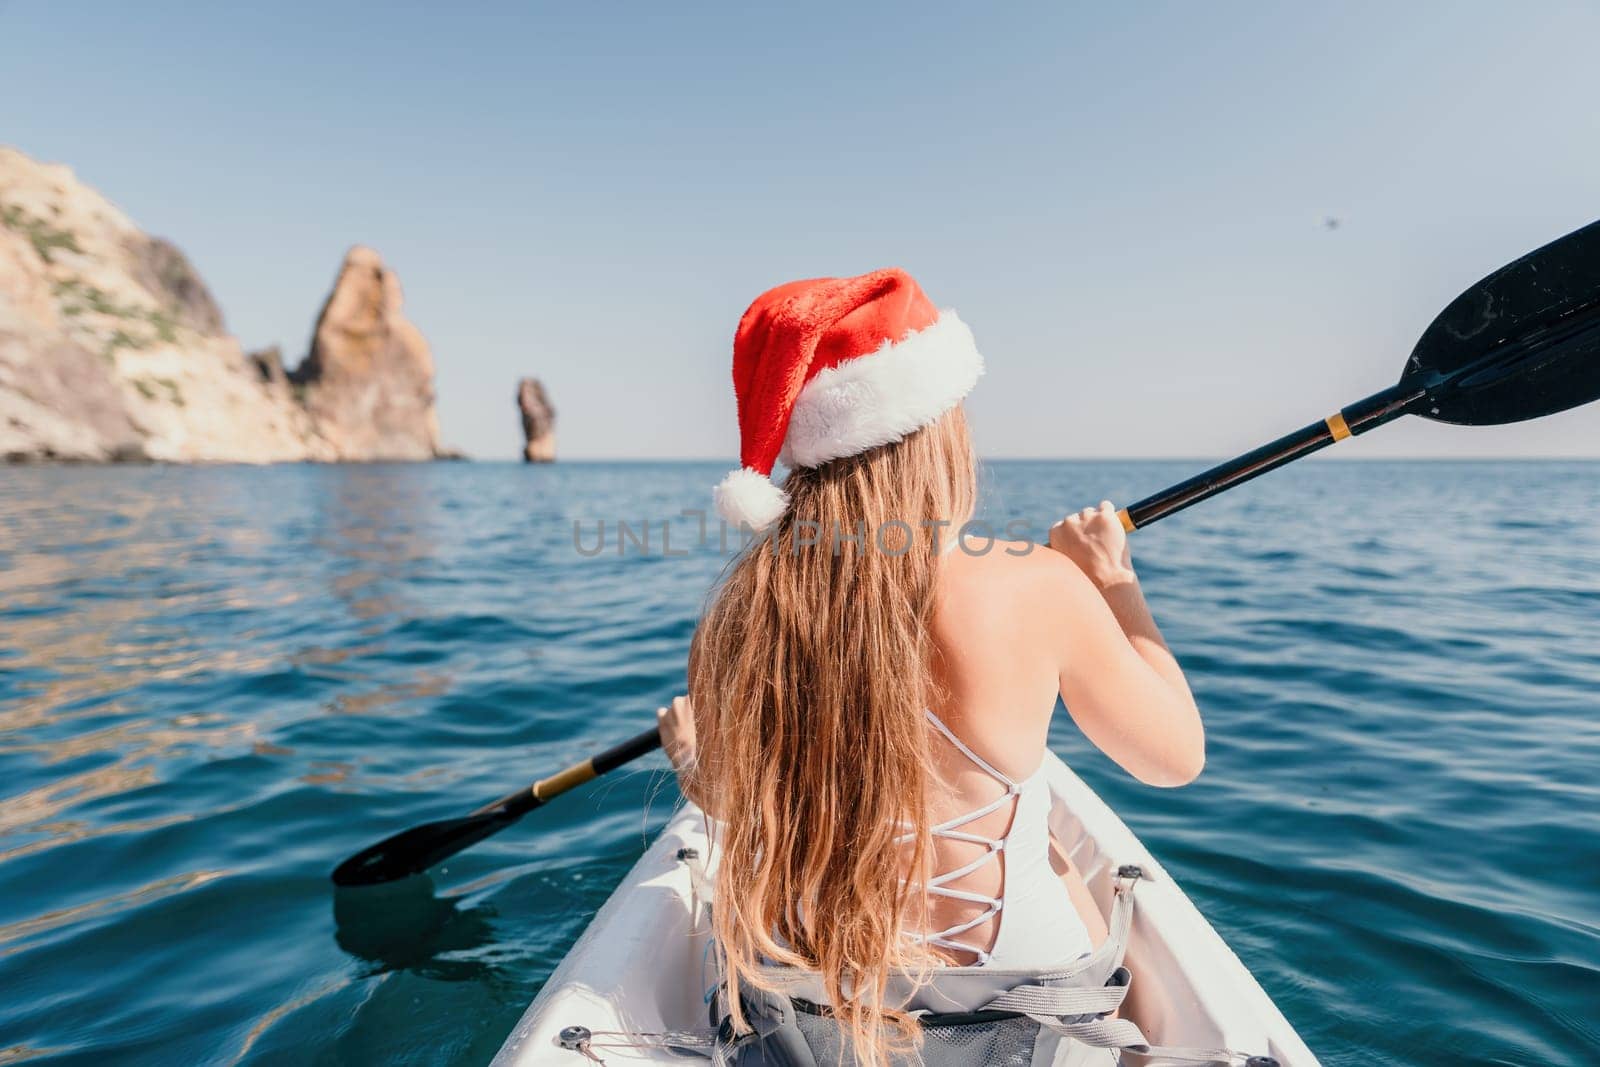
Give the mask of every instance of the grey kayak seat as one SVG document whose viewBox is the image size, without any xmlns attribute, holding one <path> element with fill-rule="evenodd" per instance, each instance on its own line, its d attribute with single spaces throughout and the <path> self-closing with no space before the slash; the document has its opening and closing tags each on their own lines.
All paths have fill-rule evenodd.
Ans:
<svg viewBox="0 0 1600 1067">
<path fill-rule="evenodd" d="M 1229 1049 L 1153 1046 L 1133 1022 L 1113 1017 L 1130 990 L 1131 974 L 1123 964 L 1134 916 L 1134 888 L 1143 872 L 1136 866 L 1119 868 L 1105 942 L 1094 952 L 1061 968 L 1029 972 L 983 967 L 950 967 L 937 970 L 925 983 L 902 984 L 899 990 L 921 1025 L 921 1045 L 892 1059 L 893 1067 L 964 1067 L 976 1064 L 1021 1067 L 1071 1067 L 1119 1063 L 1126 1052 L 1139 1064 L 1223 1064 L 1241 1067 L 1277 1067 L 1274 1059 Z M 725 1008 L 726 986 L 720 988 L 712 1010 L 719 1024 L 711 1058 L 730 1067 L 829 1067 L 854 1064 L 841 1029 L 826 1006 L 802 994 L 817 992 L 815 975 L 776 967 L 762 975 L 774 988 L 741 991 L 748 1032 L 735 1034 Z"/>
<path fill-rule="evenodd" d="M 1220 1048 L 1156 1046 L 1129 1020 L 1111 1017 L 1128 995 L 1132 976 L 1123 964 L 1134 917 L 1134 889 L 1143 871 L 1128 865 L 1117 870 L 1106 941 L 1092 953 L 1059 968 L 1029 971 L 988 967 L 945 967 L 923 981 L 899 975 L 888 995 L 910 1008 L 922 1027 L 918 1048 L 891 1059 L 892 1067 L 964 1067 L 982 1064 L 1003 1067 L 1089 1067 L 1122 1063 L 1162 1065 L 1222 1064 L 1231 1067 L 1278 1067 L 1273 1057 Z M 797 969 L 774 967 L 762 972 L 763 988 L 745 988 L 740 994 L 747 1031 L 735 1034 L 729 1013 L 727 983 L 716 986 L 708 997 L 711 1028 L 660 1033 L 593 1032 L 577 1026 L 563 1032 L 559 1043 L 599 1063 L 606 1049 L 650 1047 L 728 1067 L 854 1067 L 841 1027 L 824 1001 L 818 975 Z"/>
</svg>

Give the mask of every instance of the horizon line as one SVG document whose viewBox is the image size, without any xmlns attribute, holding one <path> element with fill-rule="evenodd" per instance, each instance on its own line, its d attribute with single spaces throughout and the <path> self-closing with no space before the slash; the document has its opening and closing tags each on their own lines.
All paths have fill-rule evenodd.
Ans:
<svg viewBox="0 0 1600 1067">
<path fill-rule="evenodd" d="M 1600 455 L 1523 455 L 1499 456 L 1488 454 L 1469 454 L 1455 456 L 1421 455 L 1359 456 L 1349 455 L 1314 455 L 1303 458 L 1309 462 L 1370 463 L 1399 462 L 1477 463 L 1482 462 L 1600 462 Z M 467 456 L 466 461 L 482 463 L 512 463 L 534 467 L 572 463 L 630 463 L 653 464 L 694 463 L 725 463 L 731 468 L 739 464 L 734 457 L 698 456 L 576 456 L 560 457 L 547 463 L 528 463 L 516 456 Z M 1127 456 L 979 456 L 977 462 L 1040 463 L 1163 462 L 1221 462 L 1233 457 L 1220 455 Z"/>
</svg>

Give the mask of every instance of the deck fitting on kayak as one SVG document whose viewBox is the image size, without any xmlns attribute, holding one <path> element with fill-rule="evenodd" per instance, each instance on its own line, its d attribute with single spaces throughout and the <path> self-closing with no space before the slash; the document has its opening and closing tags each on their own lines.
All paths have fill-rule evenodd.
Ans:
<svg viewBox="0 0 1600 1067">
<path fill-rule="evenodd" d="M 686 862 L 698 859 L 700 855 L 698 849 L 686 846 L 679 849 L 676 854 L 676 859 L 681 862 Z"/>
<path fill-rule="evenodd" d="M 1143 867 L 1133 864 L 1120 865 L 1117 871 L 1117 877 L 1132 880 L 1137 880 L 1144 877 Z M 1256 1065 L 1256 1067 L 1264 1067 L 1264 1065 Z"/>
<path fill-rule="evenodd" d="M 558 1036 L 558 1044 L 563 1048 L 571 1050 L 581 1051 L 589 1045 L 593 1035 L 589 1028 L 581 1026 L 570 1026 L 561 1030 Z"/>
<path fill-rule="evenodd" d="M 1264 1055 L 1250 1056 L 1245 1062 L 1245 1067 L 1280 1067 L 1280 1063 L 1275 1057 Z"/>
</svg>

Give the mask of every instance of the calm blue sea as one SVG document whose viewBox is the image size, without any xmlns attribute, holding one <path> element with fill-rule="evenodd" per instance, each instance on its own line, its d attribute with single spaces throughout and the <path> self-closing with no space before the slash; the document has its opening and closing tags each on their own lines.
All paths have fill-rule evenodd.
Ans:
<svg viewBox="0 0 1600 1067">
<path fill-rule="evenodd" d="M 682 684 L 684 654 L 703 595 L 725 560 L 680 510 L 704 507 L 720 463 L 214 468 L 0 468 L 0 1064 L 483 1064 L 676 800 L 660 758 L 568 797 L 374 908 L 335 899 L 326 874 L 346 853 L 413 822 L 455 814 L 639 730 Z M 1059 716 L 1052 743 L 1149 843 L 1328 1064 L 1600 1064 L 1600 464 L 1309 462 L 1213 501 L 1136 536 L 1136 555 L 1157 614 L 1194 683 L 1209 725 L 1210 759 L 1202 781 L 1180 792 L 1145 789 L 1119 773 Z M 986 515 L 1044 526 L 1061 511 L 1110 496 L 1124 502 L 1194 472 L 1194 463 L 996 463 L 987 470 Z M 650 553 L 616 554 L 616 521 L 654 521 Z M 661 552 L 660 522 L 672 519 L 671 557 Z"/>
</svg>

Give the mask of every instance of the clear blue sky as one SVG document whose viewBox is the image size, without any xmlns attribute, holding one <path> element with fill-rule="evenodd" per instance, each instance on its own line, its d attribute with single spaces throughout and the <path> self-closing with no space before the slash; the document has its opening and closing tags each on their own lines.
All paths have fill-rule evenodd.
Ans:
<svg viewBox="0 0 1600 1067">
<path fill-rule="evenodd" d="M 1600 215 L 1600 8 L 1586 3 L 861 5 L 125 3 L 0 0 L 0 140 L 73 167 L 151 231 L 173 238 L 201 268 L 246 347 L 279 342 L 296 359 L 346 246 L 371 243 L 399 270 L 412 316 L 434 345 L 445 438 L 479 456 L 511 456 L 520 444 L 512 397 L 519 374 L 544 377 L 559 408 L 566 456 L 733 456 L 737 444 L 727 372 L 731 331 L 749 298 L 782 279 L 903 265 L 974 327 L 991 369 L 970 403 L 981 449 L 990 456 L 1220 455 L 1239 451 L 1391 383 L 1418 334 L 1451 296 L 1497 265 Z M 1410 420 L 1343 447 L 1355 455 L 1600 455 L 1600 408 L 1518 427 L 1461 431 Z"/>
</svg>

